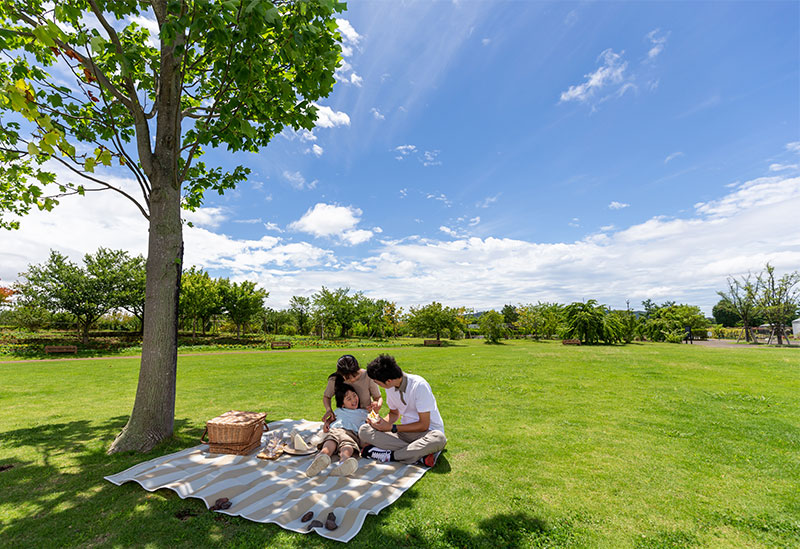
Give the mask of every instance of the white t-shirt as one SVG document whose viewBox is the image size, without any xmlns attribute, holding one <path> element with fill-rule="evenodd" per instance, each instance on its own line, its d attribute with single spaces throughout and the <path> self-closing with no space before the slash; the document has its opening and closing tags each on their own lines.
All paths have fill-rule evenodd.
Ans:
<svg viewBox="0 0 800 549">
<path fill-rule="evenodd" d="M 430 421 L 429 430 L 437 430 L 444 433 L 443 422 L 436 401 L 428 382 L 420 376 L 412 374 L 404 373 L 405 390 L 401 393 L 400 389 L 392 387 L 386 390 L 387 404 L 391 410 L 398 410 L 402 418 L 402 423 L 407 424 L 419 421 L 419 412 L 430 412 Z"/>
</svg>

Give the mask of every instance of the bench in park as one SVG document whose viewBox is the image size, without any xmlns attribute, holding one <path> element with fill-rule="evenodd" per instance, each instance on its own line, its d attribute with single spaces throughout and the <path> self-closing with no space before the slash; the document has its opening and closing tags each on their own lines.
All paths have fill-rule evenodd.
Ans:
<svg viewBox="0 0 800 549">
<path fill-rule="evenodd" d="M 44 349 L 45 353 L 51 354 L 52 353 L 70 353 L 74 354 L 77 353 L 77 346 L 73 345 L 47 345 Z"/>
<path fill-rule="evenodd" d="M 581 345 L 581 341 L 578 339 L 564 339 L 563 341 L 562 339 L 562 344 L 567 345 Z"/>
<path fill-rule="evenodd" d="M 424 340 L 424 346 L 441 346 L 441 340 Z"/>
<path fill-rule="evenodd" d="M 283 348 L 287 349 L 291 348 L 291 342 L 289 341 L 274 341 L 270 343 L 271 349 L 278 349 Z"/>
</svg>

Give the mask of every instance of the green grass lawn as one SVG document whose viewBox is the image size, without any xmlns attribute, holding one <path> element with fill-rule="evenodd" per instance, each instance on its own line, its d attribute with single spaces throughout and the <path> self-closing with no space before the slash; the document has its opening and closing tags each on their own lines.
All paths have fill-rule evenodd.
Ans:
<svg viewBox="0 0 800 549">
<path fill-rule="evenodd" d="M 402 347 L 390 350 L 407 371 L 423 375 L 431 383 L 444 419 L 450 444 L 437 465 L 388 509 L 367 519 L 361 532 L 350 544 L 359 547 L 800 547 L 800 350 L 757 348 L 710 348 L 693 345 L 564 346 L 551 342 L 512 341 L 498 347 L 468 340 L 445 348 Z M 266 410 L 270 419 L 322 417 L 321 393 L 340 350 L 179 357 L 175 439 L 146 454 L 105 455 L 106 449 L 129 415 L 136 387 L 138 360 L 132 359 L 67 361 L 0 365 L 0 465 L 14 465 L 0 473 L 0 547 L 102 546 L 201 547 L 340 547 L 338 543 L 207 511 L 201 500 L 182 500 L 170 490 L 149 493 L 133 482 L 117 488 L 102 478 L 144 460 L 195 445 L 207 419 L 229 409 Z M 354 353 L 364 365 L 380 350 L 360 349 Z"/>
</svg>

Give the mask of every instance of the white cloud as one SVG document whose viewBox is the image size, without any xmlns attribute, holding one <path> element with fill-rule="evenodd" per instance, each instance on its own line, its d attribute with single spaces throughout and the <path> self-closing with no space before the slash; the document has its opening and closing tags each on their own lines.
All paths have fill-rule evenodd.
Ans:
<svg viewBox="0 0 800 549">
<path fill-rule="evenodd" d="M 478 216 L 471 218 L 469 221 L 469 226 L 475 226 L 479 224 L 481 220 L 480 216 Z"/>
<path fill-rule="evenodd" d="M 338 18 L 335 20 L 342 38 L 342 43 L 353 46 L 357 46 L 362 38 L 357 31 L 356 31 L 348 20 L 342 18 Z"/>
<path fill-rule="evenodd" d="M 622 60 L 621 54 L 614 53 L 612 49 L 607 49 L 599 55 L 598 60 L 602 59 L 603 63 L 596 71 L 585 75 L 587 80 L 581 84 L 570 86 L 568 90 L 562 93 L 560 97 L 560 102 L 574 101 L 585 102 L 594 97 L 599 91 L 616 84 L 623 82 L 624 78 L 624 73 L 627 67 L 627 62 Z"/>
<path fill-rule="evenodd" d="M 354 245 L 368 241 L 373 235 L 372 231 L 356 228 L 363 212 L 359 209 L 351 206 L 339 206 L 331 204 L 318 203 L 310 209 L 298 220 L 289 225 L 290 230 L 308 233 L 318 237 L 326 237 L 337 238 L 343 243 Z"/>
<path fill-rule="evenodd" d="M 379 120 L 383 120 L 386 118 L 385 117 L 378 109 L 373 107 L 370 111 L 373 115 L 375 119 Z"/>
<path fill-rule="evenodd" d="M 453 237 L 457 236 L 457 235 L 456 231 L 446 226 L 440 226 L 439 229 L 442 232 L 448 235 Z"/>
<path fill-rule="evenodd" d="M 338 111 L 333 111 L 329 106 L 315 105 L 318 109 L 317 116 L 316 127 L 327 128 L 342 126 L 350 126 L 350 118 L 346 113 Z"/>
<path fill-rule="evenodd" d="M 630 205 L 626 203 L 622 203 L 617 201 L 612 201 L 608 206 L 608 208 L 613 210 L 617 210 L 629 207 Z"/>
<path fill-rule="evenodd" d="M 265 229 L 270 231 L 274 231 L 280 233 L 284 232 L 283 231 L 276 223 L 272 222 L 265 222 L 264 225 Z"/>
<path fill-rule="evenodd" d="M 673 160 L 674 159 L 684 155 L 684 153 L 679 151 L 675 151 L 677 152 L 672 153 L 665 158 L 664 163 L 666 164 Z"/>
<path fill-rule="evenodd" d="M 405 198 L 407 196 L 408 192 L 407 188 L 404 188 L 399 191 L 400 195 L 401 198 Z"/>
<path fill-rule="evenodd" d="M 290 184 L 294 188 L 298 190 L 309 189 L 314 189 L 318 182 L 318 180 L 314 180 L 310 182 L 307 182 L 304 176 L 298 171 L 293 172 L 286 170 L 283 171 L 283 176 Z"/>
<path fill-rule="evenodd" d="M 320 146 L 314 143 L 310 149 L 306 149 L 306 153 L 313 153 L 316 157 L 321 157 L 324 151 L 324 149 Z"/>
<path fill-rule="evenodd" d="M 718 200 L 695 204 L 696 211 L 711 218 L 729 217 L 741 211 L 755 207 L 765 206 L 786 200 L 794 195 L 800 194 L 800 177 L 784 178 L 778 176 L 765 177 L 746 182 L 738 186 L 737 190 Z"/>
<path fill-rule="evenodd" d="M 663 50 L 667 40 L 668 34 L 662 34 L 660 29 L 655 29 L 646 35 L 652 46 L 648 53 L 648 59 L 651 60 L 658 56 Z"/>
<path fill-rule="evenodd" d="M 788 151 L 793 152 L 800 153 L 800 141 L 796 141 L 798 142 L 793 142 L 787 143 L 785 147 Z"/>
<path fill-rule="evenodd" d="M 443 202 L 447 207 L 451 207 L 452 203 L 447 197 L 444 193 L 435 194 L 431 193 L 426 195 L 426 199 L 431 199 Z"/>
<path fill-rule="evenodd" d="M 483 38 L 481 41 L 481 42 L 483 46 L 487 46 L 491 43 L 491 39 L 487 38 Z"/>
<path fill-rule="evenodd" d="M 790 170 L 794 170 L 799 169 L 800 165 L 796 164 L 784 164 L 774 163 L 769 165 L 769 171 L 773 172 L 780 171 Z"/>
<path fill-rule="evenodd" d="M 437 160 L 438 155 L 440 151 L 436 150 L 432 151 L 425 151 L 422 156 L 421 161 L 425 167 L 441 165 L 441 161 Z"/>
<path fill-rule="evenodd" d="M 497 195 L 489 197 L 487 197 L 477 203 L 476 202 L 476 207 L 481 208 L 488 208 L 489 206 L 497 201 L 500 195 L 501 194 L 497 194 Z"/>
<path fill-rule="evenodd" d="M 359 229 L 357 230 L 346 231 L 341 235 L 341 239 L 351 245 L 356 245 L 367 241 L 371 239 L 373 235 L 373 232 L 368 230 Z"/>
<path fill-rule="evenodd" d="M 354 71 L 350 76 L 350 80 L 349 78 L 350 83 L 360 88 L 363 82 L 363 78 L 355 73 Z"/>
<path fill-rule="evenodd" d="M 250 279 L 270 292 L 270 307 L 285 308 L 292 295 L 309 295 L 322 287 L 346 286 L 363 291 L 370 297 L 394 300 L 402 307 L 437 302 L 490 309 L 506 303 L 553 301 L 564 303 L 590 298 L 623 309 L 627 298 L 636 307 L 642 299 L 670 300 L 702 306 L 707 315 L 718 299 L 716 291 L 724 288 L 726 276 L 761 270 L 768 260 L 780 273 L 796 270 L 800 262 L 800 236 L 795 223 L 800 206 L 800 178 L 775 175 L 722 187 L 719 198 L 697 204 L 692 212 L 681 217 L 656 216 L 629 227 L 602 226 L 602 233 L 562 242 L 538 242 L 507 238 L 459 236 L 456 227 L 440 232 L 442 239 L 390 234 L 359 258 L 340 259 L 333 251 L 303 241 L 289 242 L 272 233 L 253 240 L 238 239 L 206 227 L 184 228 L 185 264 L 210 269 L 237 280 Z M 45 261 L 51 247 L 76 260 L 101 246 L 145 254 L 147 247 L 148 222 L 127 201 L 111 193 L 92 193 L 84 197 L 68 197 L 52 212 L 33 212 L 22 220 L 22 229 L 4 234 L 0 253 L 0 277 L 6 285 L 30 264 Z M 318 203 L 296 222 L 295 230 L 332 238 L 343 244 L 365 242 L 369 232 L 359 227 L 363 213 L 357 208 Z M 131 181 L 116 177 L 113 182 L 133 186 Z M 278 226 L 267 223 L 264 230 L 274 232 Z M 225 210 L 231 221 L 237 212 Z"/>
<path fill-rule="evenodd" d="M 196 226 L 214 229 L 220 226 L 222 222 L 226 221 L 228 216 L 222 208 L 216 207 L 201 207 L 194 211 L 190 211 L 186 210 L 182 211 L 182 218 Z"/>
<path fill-rule="evenodd" d="M 396 159 L 401 159 L 407 156 L 416 151 L 416 145 L 402 145 L 398 146 L 393 149 L 401 155 Z"/>
</svg>

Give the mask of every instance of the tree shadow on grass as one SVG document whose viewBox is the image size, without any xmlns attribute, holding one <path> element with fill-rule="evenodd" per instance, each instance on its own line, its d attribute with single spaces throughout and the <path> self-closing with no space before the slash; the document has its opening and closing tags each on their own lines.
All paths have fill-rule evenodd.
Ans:
<svg viewBox="0 0 800 549">
<path fill-rule="evenodd" d="M 468 548 L 501 548 L 515 549 L 525 547 L 547 547 L 568 545 L 577 538 L 569 521 L 551 523 L 537 516 L 523 512 L 495 514 L 477 523 L 477 532 L 468 530 L 452 524 L 440 524 L 423 528 L 415 525 L 402 533 L 384 531 L 380 523 L 373 529 L 363 531 L 350 543 L 358 547 L 423 547 L 438 546 Z M 380 539 L 380 543 L 373 543 Z"/>
<path fill-rule="evenodd" d="M 179 545 L 201 547 L 227 545 L 252 530 L 252 522 L 207 511 L 205 504 L 198 499 L 182 500 L 173 491 L 165 490 L 149 493 L 134 482 L 118 487 L 104 480 L 105 476 L 117 473 L 139 463 L 198 444 L 193 429 L 185 419 L 175 420 L 176 436 L 144 455 L 130 452 L 110 456 L 105 453 L 111 442 L 127 421 L 127 416 L 118 416 L 99 423 L 82 420 L 63 423 L 54 423 L 0 433 L 0 443 L 5 455 L 0 464 L 13 466 L 0 472 L 2 499 L 0 503 L 0 534 L 2 545 L 11 547 L 140 546 L 169 547 Z M 270 540 L 281 533 L 280 527 L 259 529 L 258 539 L 260 546 L 271 546 Z"/>
</svg>

